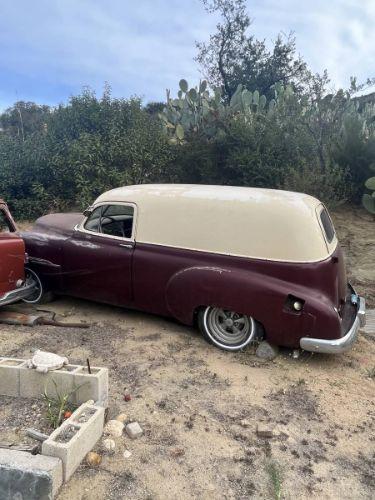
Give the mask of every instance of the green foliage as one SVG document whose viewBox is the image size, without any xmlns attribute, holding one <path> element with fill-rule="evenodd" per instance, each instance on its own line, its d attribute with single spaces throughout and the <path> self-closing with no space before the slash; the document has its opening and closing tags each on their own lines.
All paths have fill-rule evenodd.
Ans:
<svg viewBox="0 0 375 500">
<path fill-rule="evenodd" d="M 364 207 L 371 213 L 375 215 L 375 177 L 370 177 L 365 183 L 365 187 L 369 190 L 373 190 L 372 194 L 366 194 L 368 193 L 363 194 L 362 201 Z"/>
<path fill-rule="evenodd" d="M 356 158 L 348 158 L 349 146 L 356 136 L 357 151 L 370 151 L 373 138 L 372 123 L 374 115 L 369 109 L 365 114 L 348 92 L 340 91 L 327 97 L 324 93 L 324 81 L 316 77 L 310 97 L 297 95 L 291 86 L 285 86 L 280 83 L 273 86 L 274 97 L 269 101 L 257 91 L 251 92 L 239 85 L 228 103 L 223 101 L 220 90 L 215 87 L 211 92 L 205 85 L 203 93 L 200 85 L 196 90 L 198 97 L 195 101 L 190 100 L 188 86 L 185 80 L 186 93 L 180 89 L 178 99 L 173 99 L 168 91 L 167 105 L 161 116 L 167 134 L 175 146 L 176 162 L 170 173 L 173 178 L 181 182 L 211 183 L 280 188 L 309 193 L 331 205 L 335 205 L 354 198 L 363 183 L 363 175 L 367 175 L 374 155 L 363 154 Z"/>
<path fill-rule="evenodd" d="M 239 84 L 228 102 L 219 87 L 210 88 L 204 79 L 195 87 L 189 87 L 187 80 L 180 80 L 178 95 L 174 98 L 168 93 L 162 111 L 160 102 L 144 107 L 139 99 L 113 99 L 108 88 L 99 99 L 88 88 L 65 104 L 53 109 L 30 103 L 21 106 L 20 102 L 0 116 L 2 127 L 0 134 L 0 197 L 7 199 L 17 218 L 31 218 L 50 211 L 79 210 L 91 203 L 101 192 L 121 185 L 152 182 L 204 183 L 281 188 L 309 193 L 330 204 L 336 204 L 349 199 L 360 200 L 366 179 L 370 178 L 375 156 L 375 114 L 373 100 L 363 102 L 352 98 L 350 91 L 325 95 L 324 81 L 316 76 L 310 95 L 299 95 L 290 85 L 274 84 L 270 98 Z M 368 181 L 366 187 L 370 191 L 363 196 L 363 205 L 374 212 L 374 196 L 373 181 Z"/>
<path fill-rule="evenodd" d="M 275 460 L 270 460 L 266 465 L 266 470 L 269 477 L 271 489 L 272 489 L 272 495 L 275 500 L 280 500 L 282 497 L 283 475 L 283 471 L 279 464 Z"/>
<path fill-rule="evenodd" d="M 128 100 L 112 98 L 108 87 L 101 98 L 97 98 L 94 93 L 86 88 L 80 95 L 72 97 L 67 105 L 62 105 L 43 114 L 43 126 L 34 120 L 35 127 L 24 128 L 25 135 L 20 134 L 16 122 L 8 126 L 3 114 L 0 118 L 4 130 L 0 134 L 0 196 L 7 200 L 17 217 L 30 218 L 46 212 L 82 208 L 92 202 L 94 198 L 104 191 L 120 185 L 156 181 L 163 178 L 173 157 L 173 152 L 158 117 L 143 109 L 140 99 L 134 98 Z M 5 118 L 12 116 L 16 119 L 18 115 L 11 109 L 5 113 Z M 22 111 L 24 126 L 28 123 Z M 42 108 L 34 105 L 31 110 Z"/>
<path fill-rule="evenodd" d="M 240 84 L 253 91 L 257 89 L 269 99 L 273 98 L 273 86 L 280 81 L 284 86 L 291 85 L 295 91 L 302 92 L 306 87 L 311 75 L 304 61 L 297 55 L 295 39 L 292 34 L 286 35 L 280 34 L 276 37 L 273 48 L 269 51 L 264 40 L 258 40 L 249 33 L 251 26 L 251 20 L 247 10 L 245 0 L 203 0 L 206 10 L 220 19 L 215 32 L 210 36 L 208 42 L 197 42 L 198 54 L 196 59 L 201 66 L 203 73 L 211 85 L 218 86 L 223 89 L 224 99 L 227 103 Z"/>
<path fill-rule="evenodd" d="M 225 129 L 228 121 L 235 115 L 243 114 L 250 120 L 253 114 L 265 110 L 267 101 L 265 95 L 259 96 L 258 90 L 253 93 L 239 85 L 228 103 L 222 102 L 220 88 L 214 88 L 211 94 L 208 89 L 206 80 L 201 81 L 198 87 L 189 89 L 188 82 L 183 78 L 179 83 L 180 90 L 176 99 L 171 99 L 169 90 L 167 93 L 167 102 L 163 112 L 159 115 L 172 142 L 177 143 L 189 138 L 189 133 L 201 133 L 211 140 L 220 129 Z M 274 99 L 269 110 L 273 110 Z M 282 86 L 280 91 L 285 90 Z"/>
<path fill-rule="evenodd" d="M 64 393 L 59 392 L 56 381 L 53 380 L 55 395 L 51 396 L 47 391 L 47 386 L 44 390 L 43 397 L 47 407 L 46 412 L 46 417 L 50 424 L 53 429 L 55 429 L 60 426 L 63 421 L 65 412 L 70 411 L 72 412 L 78 407 L 69 402 L 70 397 L 84 385 L 75 386 L 70 392 Z"/>
</svg>

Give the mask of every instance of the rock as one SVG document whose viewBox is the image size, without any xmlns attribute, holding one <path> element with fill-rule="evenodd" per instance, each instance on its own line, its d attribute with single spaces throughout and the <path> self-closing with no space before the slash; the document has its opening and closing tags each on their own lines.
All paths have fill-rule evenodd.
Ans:
<svg viewBox="0 0 375 500">
<path fill-rule="evenodd" d="M 259 358 L 267 360 L 272 360 L 277 356 L 279 351 L 278 346 L 271 344 L 266 341 L 262 341 L 259 345 L 256 350 L 256 354 Z"/>
<path fill-rule="evenodd" d="M 185 455 L 185 450 L 182 448 L 180 448 L 176 447 L 170 451 L 170 455 L 174 458 L 177 458 L 182 456 Z"/>
<path fill-rule="evenodd" d="M 123 454 L 123 457 L 126 459 L 130 458 L 132 454 L 129 450 L 125 450 Z"/>
<path fill-rule="evenodd" d="M 264 438 L 270 438 L 274 437 L 275 433 L 274 434 L 274 429 L 266 425 L 259 423 L 257 426 L 257 431 L 256 431 L 258 436 Z"/>
<path fill-rule="evenodd" d="M 124 425 L 123 423 L 117 420 L 109 420 L 105 426 L 104 429 L 104 433 L 113 437 L 121 437 L 122 433 L 123 433 Z"/>
<path fill-rule="evenodd" d="M 138 422 L 133 422 L 126 425 L 126 431 L 128 435 L 131 439 L 135 439 L 143 435 L 143 431 Z"/>
<path fill-rule="evenodd" d="M 240 422 L 240 425 L 245 428 L 249 427 L 251 426 L 251 422 L 250 421 L 246 419 L 242 419 Z"/>
<path fill-rule="evenodd" d="M 105 450 L 110 453 L 114 453 L 116 446 L 116 444 L 114 440 L 112 439 L 105 439 L 102 441 L 102 445 Z"/>
<path fill-rule="evenodd" d="M 117 416 L 115 420 L 119 421 L 123 423 L 128 419 L 128 415 L 124 413 L 122 413 Z"/>
<path fill-rule="evenodd" d="M 124 401 L 128 402 L 132 400 L 130 399 L 132 399 L 130 394 L 125 394 L 124 397 Z"/>
<path fill-rule="evenodd" d="M 92 399 L 88 400 L 87 399 L 86 404 L 94 405 L 94 400 Z"/>
<path fill-rule="evenodd" d="M 86 456 L 86 461 L 89 465 L 94 466 L 99 466 L 102 460 L 101 456 L 98 453 L 94 452 L 89 452 Z"/>
</svg>

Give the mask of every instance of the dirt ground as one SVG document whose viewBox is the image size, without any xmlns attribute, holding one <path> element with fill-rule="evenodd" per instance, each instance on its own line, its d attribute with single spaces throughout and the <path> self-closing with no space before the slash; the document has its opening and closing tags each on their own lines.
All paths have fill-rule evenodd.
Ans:
<svg viewBox="0 0 375 500">
<path fill-rule="evenodd" d="M 109 419 L 125 412 L 128 421 L 138 421 L 144 430 L 144 436 L 133 441 L 124 436 L 116 439 L 115 455 L 103 454 L 103 462 L 96 468 L 83 464 L 60 492 L 57 500 L 140 499 L 282 498 L 287 499 L 374 499 L 375 483 L 375 372 L 375 337 L 362 334 L 353 349 L 345 355 L 336 356 L 303 354 L 299 359 L 293 359 L 290 351 L 284 350 L 273 362 L 263 362 L 254 356 L 254 346 L 235 354 L 221 351 L 207 344 L 195 330 L 159 317 L 69 298 L 62 298 L 42 308 L 56 311 L 61 319 L 89 321 L 92 326 L 87 330 L 44 326 L 35 328 L 2 326 L 0 331 L 1 355 L 28 358 L 36 347 L 65 355 L 71 363 L 84 364 L 89 357 L 92 366 L 107 366 L 110 370 L 110 396 Z M 374 308 L 375 302 L 375 243 L 374 220 L 362 211 L 342 208 L 334 213 L 336 227 L 347 257 L 350 279 Z M 0 400 L 0 438 L 23 439 L 23 429 L 29 426 L 33 414 L 43 427 L 43 410 L 37 402 L 24 403 L 24 409 L 16 408 L 17 418 L 9 398 Z M 259 422 L 274 430 L 274 438 L 260 438 L 255 431 Z M 133 454 L 128 459 L 122 455 L 126 448 Z M 124 394 L 131 394 L 131 402 L 124 401 Z"/>
</svg>

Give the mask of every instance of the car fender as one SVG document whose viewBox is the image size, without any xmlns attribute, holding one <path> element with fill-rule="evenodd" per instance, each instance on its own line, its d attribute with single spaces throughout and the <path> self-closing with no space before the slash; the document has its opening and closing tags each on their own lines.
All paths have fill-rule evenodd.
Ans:
<svg viewBox="0 0 375 500">
<path fill-rule="evenodd" d="M 324 330 L 335 335 L 339 326 L 337 316 L 328 298 L 314 289 L 255 272 L 212 266 L 194 266 L 179 271 L 172 276 L 168 282 L 166 289 L 166 302 L 170 314 L 183 323 L 192 324 L 194 320 L 194 314 L 200 306 L 215 306 L 251 316 L 264 326 L 268 338 L 278 343 L 281 337 L 286 344 L 299 336 L 316 334 L 316 329 L 324 325 Z M 289 294 L 300 298 L 305 301 L 304 309 L 300 314 L 286 309 L 285 304 Z"/>
</svg>

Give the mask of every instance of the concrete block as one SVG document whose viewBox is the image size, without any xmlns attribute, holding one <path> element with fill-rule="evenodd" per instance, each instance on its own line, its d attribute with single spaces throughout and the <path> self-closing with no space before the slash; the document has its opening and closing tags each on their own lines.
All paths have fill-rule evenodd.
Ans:
<svg viewBox="0 0 375 500">
<path fill-rule="evenodd" d="M 51 500 L 56 494 L 62 483 L 62 461 L 58 458 L 39 455 L 32 455 L 26 452 L 6 449 L 0 449 L 0 499 L 5 500 L 23 499 L 26 500 Z"/>
<path fill-rule="evenodd" d="M 79 367 L 74 365 L 68 365 L 62 369 L 50 371 L 46 373 L 41 373 L 33 369 L 28 368 L 25 366 L 20 368 L 20 396 L 27 398 L 40 398 L 46 389 L 47 393 L 52 397 L 56 397 L 56 389 L 59 394 L 66 394 L 74 390 L 74 371 Z M 73 402 L 75 402 L 73 393 L 70 399 Z"/>
<path fill-rule="evenodd" d="M 87 404 L 83 404 L 57 429 L 51 434 L 47 440 L 42 443 L 42 454 L 60 458 L 63 464 L 63 478 L 66 482 L 75 471 L 88 452 L 93 448 L 100 438 L 103 432 L 104 420 L 104 415 L 105 411 L 103 407 Z"/>
<path fill-rule="evenodd" d="M 42 373 L 27 367 L 27 361 L 23 360 L 7 358 L 0 358 L 0 394 L 11 396 L 19 396 L 27 398 L 40 398 L 46 389 L 48 394 L 54 398 L 57 389 L 59 394 L 71 393 L 78 386 L 78 390 L 74 391 L 69 399 L 73 403 L 79 405 L 90 400 L 100 403 L 101 406 L 108 407 L 108 368 L 92 367 L 89 375 L 87 367 L 76 365 L 66 365 L 60 369 Z"/>
<path fill-rule="evenodd" d="M 75 394 L 75 400 L 76 404 L 81 404 L 91 399 L 100 403 L 101 406 L 108 407 L 108 368 L 91 367 L 91 374 L 88 373 L 88 368 L 83 366 L 74 372 L 74 382 L 76 387 L 80 387 Z"/>
<path fill-rule="evenodd" d="M 20 367 L 25 365 L 26 361 L 24 360 L 12 358 L 0 358 L 0 394 L 7 396 L 18 397 L 20 390 Z"/>
</svg>

